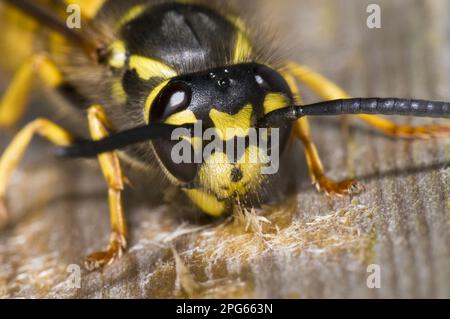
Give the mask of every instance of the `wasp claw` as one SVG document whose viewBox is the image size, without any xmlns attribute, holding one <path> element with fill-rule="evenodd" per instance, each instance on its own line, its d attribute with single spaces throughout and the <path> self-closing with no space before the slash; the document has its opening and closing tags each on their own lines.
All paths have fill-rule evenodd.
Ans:
<svg viewBox="0 0 450 319">
<path fill-rule="evenodd" d="M 364 186 L 356 180 L 345 180 L 340 182 L 336 182 L 332 180 L 324 177 L 318 179 L 316 183 L 316 187 L 319 191 L 324 192 L 327 196 L 334 197 L 339 197 L 356 195 L 364 191 Z"/>
<path fill-rule="evenodd" d="M 116 259 L 121 257 L 127 245 L 126 238 L 122 235 L 114 233 L 111 236 L 110 243 L 107 250 L 93 253 L 87 257 L 84 264 L 85 268 L 89 271 L 93 271 L 109 265 L 115 261 Z"/>
</svg>

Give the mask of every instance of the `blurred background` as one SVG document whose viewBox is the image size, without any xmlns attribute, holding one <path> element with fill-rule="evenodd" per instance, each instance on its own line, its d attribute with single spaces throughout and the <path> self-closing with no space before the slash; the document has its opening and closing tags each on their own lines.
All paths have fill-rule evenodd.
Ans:
<svg viewBox="0 0 450 319">
<path fill-rule="evenodd" d="M 298 172 L 302 187 L 298 194 L 289 195 L 280 206 L 266 208 L 247 217 L 251 227 L 244 227 L 240 216 L 234 220 L 206 221 L 187 212 L 187 208 L 170 204 L 172 191 L 162 191 L 149 176 L 148 182 L 126 192 L 126 204 L 131 236 L 129 251 L 121 260 L 99 272 L 89 273 L 81 269 L 81 288 L 73 288 L 68 265 L 81 265 L 85 255 L 104 246 L 109 236 L 106 190 L 96 163 L 62 161 L 54 158 L 48 144 L 36 139 L 24 163 L 14 176 L 9 195 L 14 223 L 0 233 L 0 297 L 62 297 L 96 298 L 119 297 L 168 298 L 172 297 L 279 298 L 450 298 L 450 218 L 449 139 L 426 141 L 406 141 L 387 138 L 352 120 L 343 124 L 337 119 L 313 119 L 314 137 L 327 170 L 333 178 L 357 177 L 366 185 L 366 192 L 352 199 L 331 200 L 316 192 L 309 184 L 302 152 L 298 152 L 299 166 L 291 174 Z M 252 0 L 235 2 L 245 16 L 250 16 L 255 26 L 277 34 L 274 43 L 288 57 L 321 72 L 356 97 L 393 96 L 450 101 L 450 2 L 446 0 L 379 0 L 375 1 L 355 0 Z M 368 29 L 366 22 L 368 17 L 367 8 L 373 2 L 381 7 L 381 29 Z M 378 265 L 380 272 L 380 288 L 370 289 L 367 284 L 369 265 Z M 31 109 L 26 121 L 38 114 L 53 114 L 43 107 Z M 1 132 L 0 147 L 5 146 L 11 135 Z M 319 100 L 305 89 L 306 102 Z M 1 92 L 7 82 L 7 76 L 0 73 Z M 398 119 L 420 123 L 428 120 Z"/>
</svg>

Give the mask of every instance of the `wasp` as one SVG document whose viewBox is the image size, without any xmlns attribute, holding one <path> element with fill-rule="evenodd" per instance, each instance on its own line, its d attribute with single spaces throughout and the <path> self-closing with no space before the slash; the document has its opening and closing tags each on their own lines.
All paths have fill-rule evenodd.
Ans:
<svg viewBox="0 0 450 319">
<path fill-rule="evenodd" d="M 327 176 L 311 135 L 307 119 L 311 116 L 353 115 L 378 131 L 395 137 L 424 139 L 449 136 L 450 128 L 444 125 L 434 124 L 419 126 L 399 125 L 382 115 L 401 115 L 449 118 L 450 104 L 445 102 L 390 98 L 354 98 L 323 76 L 300 64 L 287 60 L 280 62 L 273 58 L 277 52 L 265 53 L 265 46 L 256 40 L 260 38 L 245 21 L 231 10 L 203 1 L 113 0 L 54 0 L 40 1 L 15 0 L 4 1 L 1 13 L 5 32 L 0 40 L 5 41 L 2 59 L 10 61 L 9 66 L 19 64 L 0 102 L 0 128 L 13 128 L 25 112 L 34 77 L 62 96 L 78 114 L 86 118 L 89 136 L 80 136 L 45 118 L 34 119 L 19 131 L 0 157 L 0 215 L 7 216 L 6 193 L 8 182 L 33 137 L 38 134 L 58 147 L 59 154 L 68 157 L 97 157 L 108 187 L 111 228 L 110 242 L 105 251 L 94 253 L 86 258 L 86 267 L 91 270 L 107 265 L 123 254 L 127 246 L 127 231 L 121 196 L 127 181 L 123 171 L 123 163 L 135 163 L 134 167 L 159 169 L 170 182 L 178 187 L 199 210 L 213 217 L 222 217 L 236 207 L 256 205 L 258 196 L 273 180 L 262 172 L 262 162 L 238 161 L 261 148 L 258 143 L 248 143 L 251 129 L 265 130 L 265 140 L 276 140 L 281 155 L 289 151 L 288 144 L 296 140 L 303 144 L 310 176 L 317 189 L 331 196 L 353 195 L 362 189 L 355 180 L 334 181 Z M 218 144 L 240 140 L 244 146 L 236 158 L 230 158 L 223 149 L 215 151 L 197 161 L 180 162 L 173 158 L 173 149 L 180 141 L 198 153 L 207 147 L 202 139 L 188 134 L 173 140 L 173 133 L 180 128 L 190 134 L 200 121 L 203 129 L 212 129 Z M 81 29 L 71 29 L 65 24 L 64 16 L 68 4 L 78 4 L 81 9 Z M 298 87 L 299 82 L 312 89 L 324 102 L 304 106 Z M 24 43 L 17 43 L 19 33 Z"/>
</svg>

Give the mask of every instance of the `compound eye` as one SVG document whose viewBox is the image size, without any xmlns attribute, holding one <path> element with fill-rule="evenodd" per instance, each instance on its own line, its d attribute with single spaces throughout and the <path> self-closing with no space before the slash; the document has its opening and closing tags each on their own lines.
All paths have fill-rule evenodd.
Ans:
<svg viewBox="0 0 450 319">
<path fill-rule="evenodd" d="M 154 103 L 151 108 L 150 115 L 150 120 L 153 122 L 158 122 L 163 121 L 172 115 L 188 108 L 191 102 L 192 95 L 192 91 L 190 87 L 186 84 L 182 82 L 174 82 L 168 84 L 162 91 L 156 99 Z"/>
<path fill-rule="evenodd" d="M 261 89 L 267 92 L 279 92 L 291 95 L 290 94 L 290 90 L 288 85 L 283 77 L 279 73 L 272 69 L 266 66 L 262 65 L 257 65 L 254 70 L 255 81 L 257 82 Z"/>
</svg>

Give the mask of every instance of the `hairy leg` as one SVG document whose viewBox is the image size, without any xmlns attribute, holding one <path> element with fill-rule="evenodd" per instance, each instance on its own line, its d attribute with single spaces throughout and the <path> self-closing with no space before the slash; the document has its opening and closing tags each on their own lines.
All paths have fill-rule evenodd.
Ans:
<svg viewBox="0 0 450 319">
<path fill-rule="evenodd" d="M 25 113 L 28 100 L 35 75 L 38 75 L 41 80 L 49 87 L 57 87 L 62 81 L 62 76 L 56 67 L 45 54 L 38 54 L 23 63 L 21 67 L 17 70 L 10 84 L 0 100 L 0 128 L 10 128 L 16 125 L 23 115 Z"/>
<path fill-rule="evenodd" d="M 69 146 L 73 141 L 73 136 L 62 128 L 46 119 L 40 118 L 31 122 L 22 129 L 17 134 L 1 156 L 0 159 L 0 218 L 5 224 L 8 216 L 6 202 L 6 191 L 10 178 L 23 156 L 33 136 L 37 134 L 45 138 L 54 144 L 60 146 Z"/>
<path fill-rule="evenodd" d="M 311 180 L 318 190 L 324 192 L 329 195 L 334 195 L 338 196 L 349 195 L 357 193 L 361 188 L 357 181 L 353 180 L 335 181 L 326 176 L 324 168 L 316 147 L 312 139 L 309 123 L 307 117 L 303 117 L 294 123 L 294 135 L 303 143 L 308 167 Z M 282 73 L 290 87 L 295 97 L 296 103 L 302 103 L 301 99 L 294 77 L 288 72 L 282 72 Z"/>
<path fill-rule="evenodd" d="M 116 152 L 111 152 L 98 155 L 98 159 L 108 187 L 111 229 L 111 234 L 109 244 L 106 251 L 96 252 L 87 257 L 85 265 L 88 270 L 94 270 L 109 264 L 122 255 L 127 245 L 127 230 L 122 203 L 122 192 L 124 188 L 124 177 L 122 173 L 119 157 Z M 91 137 L 95 140 L 99 140 L 108 136 L 111 127 L 106 115 L 102 107 L 97 104 L 89 108 L 88 113 L 89 124 Z"/>
</svg>

